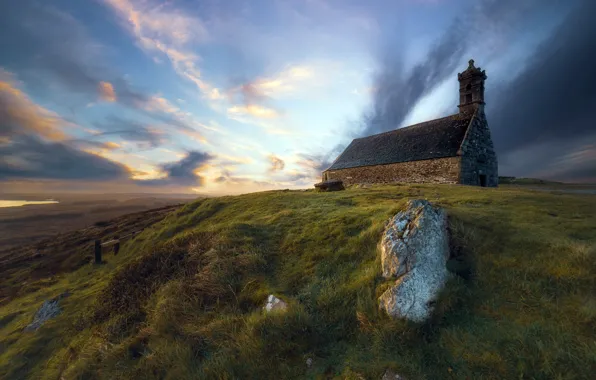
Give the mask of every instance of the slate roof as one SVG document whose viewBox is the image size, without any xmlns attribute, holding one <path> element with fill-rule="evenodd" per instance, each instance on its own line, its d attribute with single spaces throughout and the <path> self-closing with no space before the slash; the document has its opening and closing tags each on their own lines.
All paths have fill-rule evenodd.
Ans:
<svg viewBox="0 0 596 380">
<path fill-rule="evenodd" d="M 462 114 L 455 114 L 450 116 L 421 123 L 391 131 L 362 138 L 354 139 L 344 151 L 327 170 L 334 170 L 365 166 L 378 165 L 456 156 L 471 120 L 473 116 Z"/>
</svg>

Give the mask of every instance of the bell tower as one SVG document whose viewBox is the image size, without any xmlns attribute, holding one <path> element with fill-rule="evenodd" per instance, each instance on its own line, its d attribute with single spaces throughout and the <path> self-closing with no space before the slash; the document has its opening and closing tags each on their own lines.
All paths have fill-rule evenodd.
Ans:
<svg viewBox="0 0 596 380">
<path fill-rule="evenodd" d="M 478 109 L 483 112 L 484 100 L 484 94 L 485 88 L 484 83 L 487 78 L 485 71 L 474 66 L 474 60 L 470 59 L 468 68 L 463 72 L 458 74 L 458 78 L 460 85 L 459 94 L 460 92 L 460 103 L 458 106 L 460 113 L 472 113 Z"/>
</svg>

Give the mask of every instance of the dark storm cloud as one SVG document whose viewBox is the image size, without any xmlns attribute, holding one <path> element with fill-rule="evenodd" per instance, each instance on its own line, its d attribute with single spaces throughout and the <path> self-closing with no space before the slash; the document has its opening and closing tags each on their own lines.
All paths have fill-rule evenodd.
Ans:
<svg viewBox="0 0 596 380">
<path fill-rule="evenodd" d="M 135 143 L 139 149 L 148 149 L 157 147 L 161 145 L 166 141 L 165 136 L 156 129 L 152 129 L 142 123 L 135 121 L 115 116 L 111 116 L 102 122 L 95 123 L 94 126 L 102 132 L 97 137 L 106 136 L 119 136 L 127 141 Z"/>
<path fill-rule="evenodd" d="M 557 1 L 553 0 L 540 1 L 536 0 L 481 0 L 470 4 L 469 11 L 458 17 L 432 47 L 423 61 L 417 64 L 408 72 L 404 72 L 403 52 L 399 47 L 399 35 L 395 30 L 385 29 L 381 37 L 379 58 L 380 68 L 374 79 L 374 90 L 372 108 L 363 115 L 363 128 L 358 136 L 365 136 L 398 128 L 416 103 L 454 73 L 456 69 L 467 61 L 463 56 L 474 44 L 488 45 L 493 39 L 499 39 L 513 29 L 523 20 L 526 15 Z"/>
<path fill-rule="evenodd" d="M 128 178 L 129 171 L 123 166 L 98 156 L 83 152 L 59 142 L 45 142 L 33 136 L 17 136 L 8 144 L 0 144 L 0 180 L 24 178 L 37 179 L 62 179 L 107 180 Z"/>
<path fill-rule="evenodd" d="M 208 153 L 197 151 L 189 151 L 185 157 L 178 161 L 165 164 L 161 166 L 161 170 L 166 173 L 166 178 L 138 181 L 139 184 L 151 186 L 202 186 L 204 183 L 204 178 L 201 176 L 195 173 L 196 170 L 210 161 L 215 158 L 215 157 Z"/>
<path fill-rule="evenodd" d="M 551 36 L 538 48 L 519 75 L 505 85 L 495 89 L 487 94 L 489 98 L 487 110 L 495 144 L 499 153 L 504 153 L 536 143 L 574 139 L 584 135 L 594 137 L 596 130 L 596 72 L 596 24 L 593 19 L 596 12 L 596 1 L 584 0 L 569 16 Z"/>
<path fill-rule="evenodd" d="M 590 0 L 583 0 L 576 5 L 559 26 L 535 51 L 519 73 L 503 85 L 487 88 L 487 112 L 495 146 L 500 158 L 501 174 L 534 177 L 572 182 L 596 182 L 596 129 L 594 121 L 596 114 L 596 73 L 592 68 L 596 62 L 596 25 L 592 17 L 596 12 L 596 3 Z"/>
<path fill-rule="evenodd" d="M 556 179 L 567 182 L 582 183 L 587 183 L 596 184 L 596 160 L 592 160 L 589 164 L 579 168 L 571 168 L 567 171 L 553 178 Z"/>
</svg>

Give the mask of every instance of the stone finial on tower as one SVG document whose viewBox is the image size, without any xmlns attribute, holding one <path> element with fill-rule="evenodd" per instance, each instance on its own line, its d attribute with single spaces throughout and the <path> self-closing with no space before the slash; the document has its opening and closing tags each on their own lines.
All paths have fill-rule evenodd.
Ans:
<svg viewBox="0 0 596 380">
<path fill-rule="evenodd" d="M 460 110 L 460 113 L 472 113 L 477 109 L 483 111 L 484 101 L 484 82 L 487 78 L 485 71 L 474 66 L 474 60 L 470 58 L 468 68 L 463 72 L 458 74 L 458 78 L 460 85 L 460 103 L 458 106 Z"/>
</svg>

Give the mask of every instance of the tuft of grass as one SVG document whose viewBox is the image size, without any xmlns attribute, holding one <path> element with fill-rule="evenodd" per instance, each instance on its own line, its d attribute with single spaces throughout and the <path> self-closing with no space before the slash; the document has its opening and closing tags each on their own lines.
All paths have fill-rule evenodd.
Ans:
<svg viewBox="0 0 596 380">
<path fill-rule="evenodd" d="M 40 278 L 46 285 L 13 298 L 0 309 L 0 373 L 9 378 L 111 379 L 116 378 L 176 379 L 295 378 L 342 379 L 380 378 L 388 368 L 411 379 L 514 379 L 588 379 L 596 366 L 596 346 L 592 335 L 596 327 L 596 204 L 594 196 L 545 193 L 504 186 L 494 190 L 460 186 L 404 185 L 353 187 L 341 192 L 275 191 L 199 200 L 185 205 L 122 246 L 120 254 L 101 266 L 83 265 L 54 278 Z M 447 267 L 455 273 L 436 302 L 432 319 L 419 324 L 389 318 L 379 310 L 377 298 L 392 283 L 381 278 L 378 243 L 387 220 L 413 198 L 426 198 L 448 210 L 452 257 Z M 73 294 L 61 303 L 63 313 L 32 334 L 21 332 L 43 301 L 67 290 Z M 266 314 L 262 309 L 268 294 L 274 294 L 288 303 L 288 311 Z"/>
</svg>

